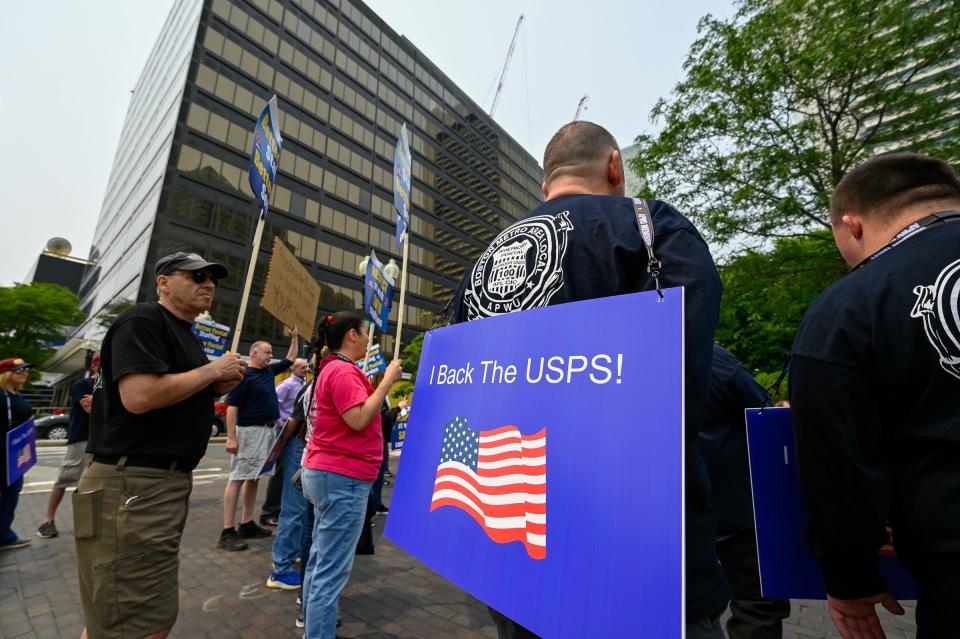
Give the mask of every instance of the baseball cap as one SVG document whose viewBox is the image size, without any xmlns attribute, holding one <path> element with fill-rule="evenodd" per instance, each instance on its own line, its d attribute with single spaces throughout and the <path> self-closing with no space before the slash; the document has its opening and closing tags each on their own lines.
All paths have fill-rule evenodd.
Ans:
<svg viewBox="0 0 960 639">
<path fill-rule="evenodd" d="M 22 359 L 18 358 L 7 358 L 0 361 L 0 374 L 32 367 L 31 363 L 26 362 Z"/>
<path fill-rule="evenodd" d="M 155 275 L 169 275 L 177 270 L 197 271 L 209 268 L 213 271 L 215 276 L 221 279 L 226 278 L 228 273 L 227 268 L 218 263 L 206 261 L 203 257 L 195 253 L 178 252 L 173 254 L 162 257 L 156 262 L 155 269 Z"/>
</svg>

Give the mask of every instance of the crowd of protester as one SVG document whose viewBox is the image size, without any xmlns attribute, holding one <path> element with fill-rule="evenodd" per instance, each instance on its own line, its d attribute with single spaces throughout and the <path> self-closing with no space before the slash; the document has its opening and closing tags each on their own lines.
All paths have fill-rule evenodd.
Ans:
<svg viewBox="0 0 960 639">
<path fill-rule="evenodd" d="M 362 311 L 341 311 L 321 318 L 308 357 L 300 359 L 296 326 L 286 357 L 275 362 L 269 342 L 255 341 L 245 362 L 233 352 L 210 361 L 190 327 L 195 316 L 208 309 L 227 268 L 195 254 L 178 253 L 161 258 L 154 267 L 159 301 L 137 304 L 117 316 L 84 378 L 73 387 L 69 448 L 37 535 L 56 537 L 55 514 L 67 486 L 78 485 L 72 496 L 79 579 L 87 637 L 166 637 L 177 618 L 179 548 L 192 487 L 191 472 L 206 452 L 214 399 L 227 396 L 227 452 L 232 456 L 218 547 L 225 551 L 247 551 L 247 539 L 272 537 L 276 525 L 268 587 L 301 591 L 296 621 L 309 639 L 333 639 L 339 622 L 339 596 L 349 579 L 355 555 L 373 553 L 372 518 L 389 510 L 381 492 L 388 470 L 387 440 L 404 402 L 391 407 L 387 395 L 402 373 L 396 359 L 372 382 L 357 364 L 367 353 L 370 338 Z M 837 185 L 829 207 L 834 238 L 851 271 L 812 304 L 798 331 L 790 365 L 790 391 L 801 485 L 809 514 L 807 540 L 823 571 L 830 616 L 845 639 L 883 638 L 875 606 L 903 615 L 876 564 L 891 525 L 896 552 L 919 583 L 917 621 L 921 637 L 951 637 L 953 595 L 960 585 L 957 563 L 960 417 L 955 405 L 960 389 L 960 223 L 960 181 L 950 166 L 935 158 L 900 152 L 879 156 L 850 171 Z M 720 617 L 729 607 L 728 637 L 781 637 L 790 602 L 764 597 L 760 587 L 742 410 L 770 403 L 767 395 L 735 357 L 713 342 L 722 290 L 707 246 L 691 221 L 665 202 L 625 198 L 623 163 L 614 137 L 596 124 L 575 121 L 558 131 L 544 153 L 544 202 L 527 216 L 564 216 L 562 254 L 545 263 L 560 264 L 559 285 L 530 302 L 530 308 L 671 286 L 685 286 L 685 410 L 686 636 L 691 639 L 723 639 Z M 452 300 L 452 323 L 528 308 L 522 304 L 488 304 L 481 291 L 492 274 L 479 263 L 467 271 Z M 0 359 L 0 384 L 5 404 L 0 414 L 5 433 L 28 420 L 33 411 L 20 392 L 32 365 L 17 358 Z M 6 482 L 5 466 L 0 466 L 0 550 L 29 545 L 12 530 L 22 480 Z M 532 631 L 490 608 L 501 639 L 537 637 Z M 259 524 L 253 520 L 258 480 L 261 475 L 276 476 Z M 276 386 L 276 376 L 290 369 L 292 374 Z"/>
</svg>

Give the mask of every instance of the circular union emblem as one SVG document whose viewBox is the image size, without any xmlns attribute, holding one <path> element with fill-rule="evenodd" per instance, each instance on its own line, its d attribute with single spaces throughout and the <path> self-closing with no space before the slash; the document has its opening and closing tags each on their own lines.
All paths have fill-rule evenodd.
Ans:
<svg viewBox="0 0 960 639">
<path fill-rule="evenodd" d="M 569 210 L 555 215 L 536 216 L 515 222 L 501 233 L 478 259 L 471 272 L 464 299 L 468 310 L 468 319 L 493 316 L 515 311 L 546 306 L 555 293 L 563 287 L 562 264 L 566 249 L 568 233 L 574 228 L 569 218 Z"/>
</svg>

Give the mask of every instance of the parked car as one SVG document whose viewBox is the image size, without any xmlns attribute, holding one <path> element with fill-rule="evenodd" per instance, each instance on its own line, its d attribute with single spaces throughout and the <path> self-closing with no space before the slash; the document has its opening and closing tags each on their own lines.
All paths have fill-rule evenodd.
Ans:
<svg viewBox="0 0 960 639">
<path fill-rule="evenodd" d="M 37 418 L 35 422 L 36 436 L 41 439 L 58 440 L 65 441 L 68 436 L 68 432 L 69 416 L 65 414 L 56 414 Z"/>
<path fill-rule="evenodd" d="M 226 419 L 227 403 L 218 401 L 214 403 L 215 412 L 211 427 L 211 437 L 215 437 L 226 433 Z"/>
</svg>

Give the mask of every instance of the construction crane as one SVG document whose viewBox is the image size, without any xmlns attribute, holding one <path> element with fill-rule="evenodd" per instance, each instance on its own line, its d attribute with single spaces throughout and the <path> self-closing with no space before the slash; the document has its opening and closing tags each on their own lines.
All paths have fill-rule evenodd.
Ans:
<svg viewBox="0 0 960 639">
<path fill-rule="evenodd" d="M 573 121 L 579 121 L 581 116 L 582 112 L 586 110 L 586 103 L 589 99 L 589 95 L 584 95 L 579 101 Z"/>
<path fill-rule="evenodd" d="M 493 117 L 500 98 L 506 75 L 515 47 L 518 37 L 521 25 L 524 19 L 524 15 L 521 15 L 518 19 L 511 43 L 500 75 L 499 80 L 490 110 L 489 115 Z"/>
</svg>

